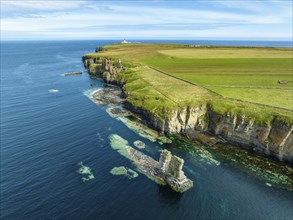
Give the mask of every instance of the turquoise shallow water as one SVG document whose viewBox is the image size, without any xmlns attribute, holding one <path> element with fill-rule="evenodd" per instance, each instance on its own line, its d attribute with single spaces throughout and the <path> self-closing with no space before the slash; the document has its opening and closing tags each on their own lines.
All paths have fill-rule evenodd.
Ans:
<svg viewBox="0 0 293 220">
<path fill-rule="evenodd" d="M 222 161 L 219 166 L 199 157 L 192 156 L 171 146 L 162 146 L 139 136 L 128 128 L 121 122 L 109 116 L 106 112 L 106 108 L 95 104 L 84 94 L 93 88 L 89 84 L 96 84 L 95 89 L 102 88 L 103 84 L 99 79 L 91 79 L 85 72 L 82 76 L 64 77 L 64 73 L 74 71 L 84 71 L 80 56 L 93 50 L 97 46 L 107 44 L 113 41 L 77 41 L 57 42 L 2 42 L 1 55 L 1 212 L 1 219 L 292 219 L 293 192 L 267 186 L 264 182 Z M 114 176 L 110 172 L 113 167 L 125 166 L 135 169 L 132 163 L 111 148 L 108 136 L 114 133 L 119 135 L 131 143 L 136 140 L 141 140 L 147 144 L 145 152 L 158 160 L 160 149 L 167 147 L 174 153 L 184 158 L 186 162 L 184 169 L 186 175 L 194 181 L 194 187 L 182 195 L 175 193 L 167 187 L 158 185 L 141 174 L 136 178 L 130 179 L 124 176 Z M 90 169 L 95 178 L 88 181 L 82 181 L 83 175 L 77 172 L 81 162 Z"/>
</svg>

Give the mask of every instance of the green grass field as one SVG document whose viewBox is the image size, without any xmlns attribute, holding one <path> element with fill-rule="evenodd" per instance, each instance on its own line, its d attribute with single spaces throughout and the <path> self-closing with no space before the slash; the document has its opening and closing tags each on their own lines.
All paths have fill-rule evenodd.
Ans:
<svg viewBox="0 0 293 220">
<path fill-rule="evenodd" d="M 226 97 L 229 97 L 237 99 L 241 98 L 241 100 L 248 101 L 256 103 L 265 104 L 265 105 L 269 103 L 272 105 L 273 102 L 278 104 L 276 105 L 278 106 L 290 109 L 293 105 L 293 101 L 292 96 L 293 91 L 289 89 L 287 90 L 283 90 L 281 91 L 277 89 L 262 89 L 240 88 L 228 88 L 216 87 L 208 86 L 207 88 L 212 90 Z"/>
<path fill-rule="evenodd" d="M 292 58 L 260 58 L 256 59 L 252 58 L 236 58 L 230 59 L 224 58 L 213 59 L 215 58 L 207 59 L 192 59 L 176 58 L 172 59 L 163 57 L 161 58 L 149 58 L 141 60 L 148 65 L 168 73 L 191 81 L 197 84 L 220 85 L 256 86 L 262 86 L 293 87 L 293 84 L 278 84 L 278 80 L 292 80 Z"/>
<path fill-rule="evenodd" d="M 206 59 L 217 58 L 273 58 L 292 58 L 292 49 L 266 48 L 253 48 L 231 47 L 207 47 L 205 48 L 180 48 L 172 49 L 158 50 L 158 52 L 165 55 L 169 57 L 184 58 L 194 58 L 203 59 L 208 58 Z"/>
<path fill-rule="evenodd" d="M 234 98 L 284 108 L 293 109 L 293 105 L 292 62 L 292 58 L 212 58 L 208 59 L 194 58 L 179 58 L 157 57 L 155 58 L 148 58 L 142 59 L 143 63 L 167 73 L 173 76 L 183 79 L 212 90 L 226 97 Z M 279 84 L 278 80 L 290 82 L 287 84 Z"/>
<path fill-rule="evenodd" d="M 292 81 L 292 49 L 256 48 L 212 48 L 190 48 L 185 45 L 139 44 L 117 44 L 105 46 L 105 51 L 86 55 L 87 58 L 102 57 L 121 58 L 123 65 L 131 67 L 120 76 L 120 81 L 124 82 L 124 90 L 128 95 L 128 99 L 133 105 L 144 108 L 163 118 L 168 117 L 167 112 L 174 109 L 187 106 L 198 106 L 204 103 L 209 103 L 215 111 L 222 113 L 243 114 L 261 123 L 271 123 L 275 116 L 287 123 L 293 123 L 293 115 L 291 111 L 274 108 L 274 106 L 293 110 L 293 90 L 292 82 L 287 84 L 279 84 L 277 80 Z M 179 79 L 185 80 L 197 85 L 190 84 Z M 240 102 L 233 99 L 243 100 L 248 102 Z M 268 105 L 267 107 L 256 103 Z M 158 72 L 149 66 L 159 70 Z M 162 74 L 161 71 L 168 75 Z"/>
</svg>

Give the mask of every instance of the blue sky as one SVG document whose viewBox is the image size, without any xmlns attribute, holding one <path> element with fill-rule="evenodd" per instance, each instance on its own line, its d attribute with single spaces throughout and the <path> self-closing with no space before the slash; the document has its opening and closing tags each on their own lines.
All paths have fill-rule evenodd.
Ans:
<svg viewBox="0 0 293 220">
<path fill-rule="evenodd" d="M 227 0 L 175 1 L 88 1 L 32 0 L 33 1 L 19 0 L 10 1 L 1 0 L 1 40 L 44 40 L 107 39 L 180 39 L 258 40 L 292 40 L 292 0 L 262 0 L 258 1 L 252 0 L 241 1 L 235 0 Z"/>
</svg>

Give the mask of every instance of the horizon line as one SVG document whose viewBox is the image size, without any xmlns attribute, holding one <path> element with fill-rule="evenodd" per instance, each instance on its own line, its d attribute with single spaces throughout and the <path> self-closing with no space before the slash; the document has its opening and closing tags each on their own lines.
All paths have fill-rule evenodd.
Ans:
<svg viewBox="0 0 293 220">
<path fill-rule="evenodd" d="M 184 38 L 180 39 L 176 38 L 177 39 L 170 39 L 166 38 L 162 39 L 138 39 L 132 38 L 110 39 L 99 38 L 97 39 L 0 39 L 1 43 L 3 41 L 93 41 L 97 40 L 108 41 L 122 41 L 125 39 L 127 39 L 129 41 L 159 41 L 157 40 L 164 41 L 184 41 L 182 40 L 189 41 L 187 40 L 196 41 L 256 41 L 269 42 L 273 41 L 280 42 L 293 42 L 293 39 L 269 39 L 271 40 L 263 39 L 202 39 L 188 39 Z"/>
</svg>

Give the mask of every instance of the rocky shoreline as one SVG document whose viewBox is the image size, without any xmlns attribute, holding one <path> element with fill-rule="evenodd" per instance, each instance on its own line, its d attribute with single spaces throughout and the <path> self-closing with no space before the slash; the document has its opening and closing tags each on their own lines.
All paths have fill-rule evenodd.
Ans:
<svg viewBox="0 0 293 220">
<path fill-rule="evenodd" d="M 143 124 L 139 117 L 123 107 L 123 101 L 114 103 L 108 104 L 109 100 L 125 99 L 121 98 L 122 92 L 119 87 L 112 85 L 95 91 L 89 96 L 93 101 L 99 105 L 105 105 L 107 106 L 106 110 L 111 117 L 115 118 L 125 124 L 128 128 L 136 133 L 140 136 L 157 143 L 162 144 L 168 149 L 174 149 L 180 151 L 187 152 L 199 163 L 206 163 L 213 166 L 218 166 L 221 164 L 220 160 L 223 160 L 245 172 L 246 172 L 264 181 L 266 185 L 270 184 L 272 186 L 282 188 L 293 191 L 293 180 L 291 176 L 292 170 L 289 164 L 284 163 L 267 158 L 258 156 L 251 151 L 248 151 L 242 148 L 236 147 L 228 143 L 224 140 L 214 136 L 199 132 L 197 140 L 190 141 L 190 137 L 189 139 L 181 135 L 173 135 L 168 138 Z M 126 157 L 134 162 L 134 158 L 130 158 L 129 153 L 125 152 L 130 144 L 125 144 L 126 140 L 124 141 L 120 141 L 114 149 L 118 151 L 121 155 Z M 131 144 L 138 150 L 147 153 L 153 152 L 142 141 L 136 140 Z M 137 165 L 137 170 L 156 182 L 160 184 L 162 181 L 152 175 L 142 171 Z M 116 91 L 113 93 L 109 92 L 111 91 Z M 188 167 L 184 168 L 188 170 Z"/>
<path fill-rule="evenodd" d="M 142 120 L 149 126 L 160 132 L 168 135 L 177 134 L 181 134 L 192 140 L 198 140 L 203 143 L 211 144 L 224 141 L 246 148 L 260 155 L 273 158 L 293 164 L 293 125 L 281 121 L 276 119 L 270 124 L 260 124 L 249 118 L 244 115 L 231 115 L 229 112 L 221 114 L 213 110 L 211 106 L 207 104 L 202 104 L 196 107 L 182 107 L 169 112 L 170 117 L 163 119 L 156 116 L 142 107 L 138 107 L 133 105 L 127 101 L 127 94 L 122 94 L 126 100 L 124 106 L 130 111 L 139 115 Z M 123 88 L 123 82 L 119 80 L 119 73 L 123 74 L 124 70 L 120 60 L 115 64 L 113 60 L 108 58 L 103 57 L 92 59 L 83 57 L 84 66 L 88 69 L 90 75 L 101 76 L 106 83 L 118 85 Z"/>
</svg>

